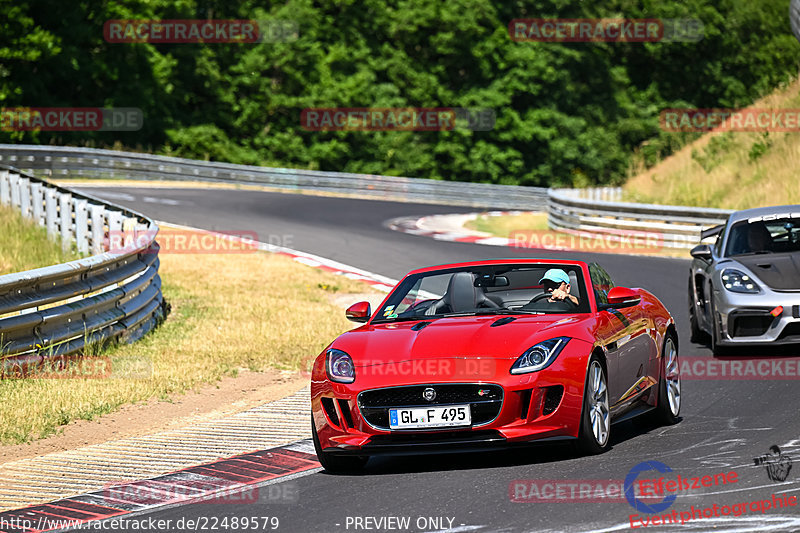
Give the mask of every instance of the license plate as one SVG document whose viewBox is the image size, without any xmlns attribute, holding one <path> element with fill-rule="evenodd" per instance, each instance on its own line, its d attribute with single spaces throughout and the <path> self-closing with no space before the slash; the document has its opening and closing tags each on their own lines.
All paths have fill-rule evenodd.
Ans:
<svg viewBox="0 0 800 533">
<path fill-rule="evenodd" d="M 469 405 L 450 405 L 452 406 L 435 407 L 407 408 L 389 409 L 390 419 L 390 429 L 406 429 L 439 427 L 462 426 L 471 424 L 471 413 Z"/>
</svg>

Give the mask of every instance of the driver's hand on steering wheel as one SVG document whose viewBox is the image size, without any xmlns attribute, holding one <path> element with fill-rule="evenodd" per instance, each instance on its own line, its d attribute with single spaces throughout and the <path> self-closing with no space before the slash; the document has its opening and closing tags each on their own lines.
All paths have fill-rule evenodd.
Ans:
<svg viewBox="0 0 800 533">
<path fill-rule="evenodd" d="M 565 299 L 568 295 L 568 293 L 560 288 L 555 288 L 550 295 L 549 301 L 553 302 L 554 301 L 560 301 Z"/>
</svg>

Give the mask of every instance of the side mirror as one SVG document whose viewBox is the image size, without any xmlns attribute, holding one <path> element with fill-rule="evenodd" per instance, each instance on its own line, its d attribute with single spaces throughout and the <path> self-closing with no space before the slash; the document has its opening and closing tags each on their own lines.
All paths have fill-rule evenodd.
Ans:
<svg viewBox="0 0 800 533">
<path fill-rule="evenodd" d="M 636 292 L 630 288 L 620 287 L 612 287 L 608 294 L 608 304 L 599 304 L 599 310 L 614 308 L 614 309 L 630 307 L 634 306 L 640 303 L 642 297 Z"/>
<path fill-rule="evenodd" d="M 362 301 L 351 305 L 346 311 L 346 318 L 354 322 L 363 323 L 367 322 L 371 315 L 371 308 L 370 303 L 366 301 Z"/>
<path fill-rule="evenodd" d="M 700 244 L 691 249 L 690 253 L 692 257 L 708 262 L 710 262 L 712 258 L 712 254 L 710 245 L 706 244 Z"/>
</svg>

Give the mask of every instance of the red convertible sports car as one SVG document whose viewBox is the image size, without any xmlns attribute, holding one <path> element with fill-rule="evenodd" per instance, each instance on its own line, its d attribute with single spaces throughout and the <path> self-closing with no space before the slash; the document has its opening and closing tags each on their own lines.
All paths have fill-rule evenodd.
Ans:
<svg viewBox="0 0 800 533">
<path fill-rule="evenodd" d="M 600 453 L 608 447 L 612 423 L 650 412 L 664 423 L 676 423 L 682 400 L 674 319 L 657 298 L 645 290 L 615 287 L 609 275 L 596 263 L 534 259 L 481 261 L 424 268 L 410 272 L 388 295 L 373 315 L 368 302 L 360 302 L 347 309 L 347 318 L 365 324 L 336 338 L 315 360 L 311 378 L 312 428 L 315 447 L 322 467 L 333 472 L 360 469 L 372 455 L 461 451 L 547 440 L 572 440 L 583 453 Z"/>
</svg>

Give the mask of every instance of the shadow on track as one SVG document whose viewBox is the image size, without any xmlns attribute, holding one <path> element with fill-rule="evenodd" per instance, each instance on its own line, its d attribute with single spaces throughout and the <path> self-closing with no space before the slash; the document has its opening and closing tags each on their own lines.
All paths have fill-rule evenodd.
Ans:
<svg viewBox="0 0 800 533">
<path fill-rule="evenodd" d="M 647 416 L 613 425 L 610 446 L 606 452 L 598 456 L 582 455 L 575 451 L 573 442 L 520 444 L 510 448 L 495 450 L 409 455 L 389 455 L 372 457 L 365 468 L 359 472 L 334 475 L 357 476 L 366 475 L 377 476 L 401 474 L 499 468 L 577 461 L 593 461 L 600 457 L 607 457 L 614 454 L 615 445 L 648 433 L 652 430 L 665 427 L 652 421 Z M 326 471 L 320 473 L 330 475 Z"/>
</svg>

